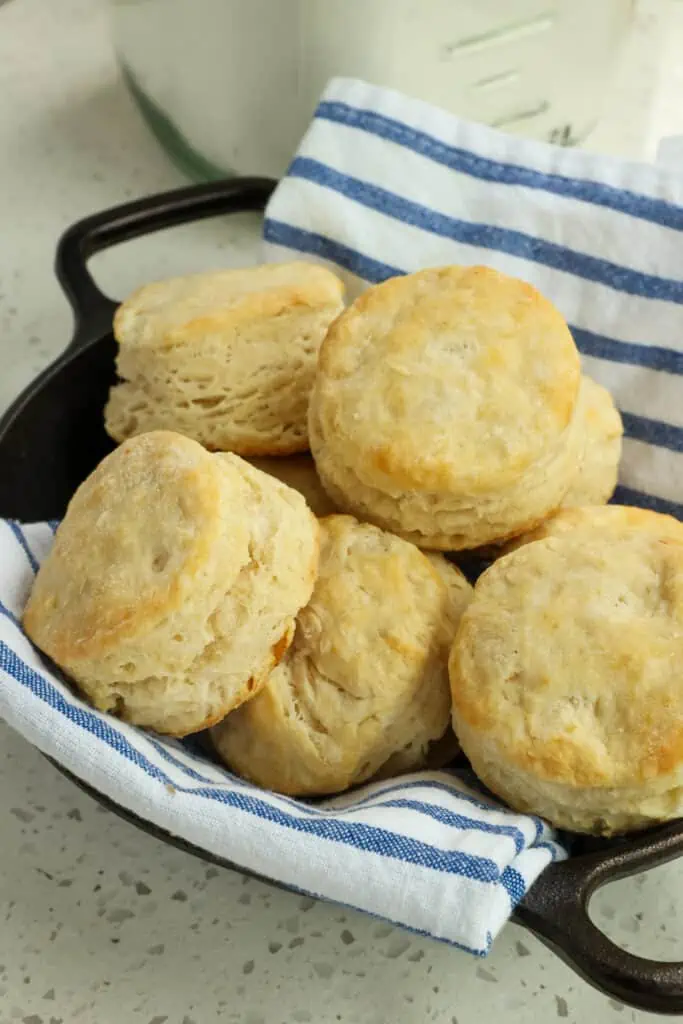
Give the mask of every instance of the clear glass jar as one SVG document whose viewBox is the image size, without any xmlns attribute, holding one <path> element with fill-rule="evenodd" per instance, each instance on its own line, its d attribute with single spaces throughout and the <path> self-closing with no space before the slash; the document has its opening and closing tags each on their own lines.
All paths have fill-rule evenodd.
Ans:
<svg viewBox="0 0 683 1024">
<path fill-rule="evenodd" d="M 185 171 L 195 178 L 217 177 L 232 172 L 281 175 L 306 127 L 325 84 L 332 75 L 344 75 L 395 88 L 475 120 L 568 146 L 583 138 L 598 118 L 602 100 L 633 13 L 633 0 L 109 0 L 116 48 L 124 76 L 151 128 Z"/>
</svg>

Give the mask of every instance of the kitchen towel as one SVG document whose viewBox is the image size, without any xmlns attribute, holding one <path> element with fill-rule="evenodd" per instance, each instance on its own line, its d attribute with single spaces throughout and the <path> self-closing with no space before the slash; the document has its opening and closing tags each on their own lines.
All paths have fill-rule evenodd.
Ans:
<svg viewBox="0 0 683 1024">
<path fill-rule="evenodd" d="M 530 885 L 548 863 L 566 856 L 550 828 L 538 818 L 513 814 L 483 797 L 458 777 L 445 772 L 422 773 L 367 786 L 346 795 L 318 802 L 303 802 L 270 793 L 242 781 L 208 759 L 195 741 L 179 742 L 145 732 L 87 706 L 25 637 L 19 622 L 35 572 L 52 543 L 56 524 L 23 525 L 0 519 L 0 716 L 29 740 L 79 778 L 137 816 L 210 853 L 309 895 L 322 897 L 361 909 L 482 956 Z"/>
<path fill-rule="evenodd" d="M 266 258 L 315 257 L 343 270 L 355 290 L 395 274 L 434 264 L 484 262 L 533 282 L 554 299 L 569 320 L 589 371 L 616 394 L 627 427 L 620 499 L 677 513 L 683 512 L 683 405 L 679 383 L 683 367 L 683 178 L 673 172 L 528 142 L 464 122 L 417 101 L 358 82 L 338 80 L 330 84 L 292 166 L 271 200 L 265 224 Z M 18 621 L 35 572 L 51 543 L 55 524 L 27 526 L 0 520 L 0 714 L 41 750 L 129 811 L 208 852 L 302 892 L 345 903 L 482 956 L 542 869 L 567 854 L 552 830 L 537 818 L 509 813 L 479 792 L 468 773 L 422 773 L 372 785 L 333 799 L 306 803 L 260 791 L 209 761 L 195 741 L 177 742 L 146 733 L 88 708 L 25 638 Z"/>
<path fill-rule="evenodd" d="M 621 411 L 625 430 L 622 469 L 616 500 L 683 516 L 683 172 L 520 139 L 467 121 L 398 93 L 353 80 L 337 79 L 330 83 L 288 172 L 268 205 L 264 230 L 266 259 L 315 258 L 344 271 L 353 292 L 394 275 L 436 265 L 484 263 L 534 284 L 556 304 L 569 323 L 588 373 L 611 391 Z"/>
</svg>

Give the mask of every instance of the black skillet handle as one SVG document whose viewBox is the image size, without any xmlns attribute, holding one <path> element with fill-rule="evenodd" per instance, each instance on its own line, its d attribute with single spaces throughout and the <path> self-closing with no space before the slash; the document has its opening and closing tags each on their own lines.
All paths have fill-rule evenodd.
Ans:
<svg viewBox="0 0 683 1024">
<path fill-rule="evenodd" d="M 214 216 L 263 209 L 276 184 L 273 180 L 262 178 L 233 178 L 161 193 L 100 212 L 75 223 L 63 235 L 58 245 L 55 268 L 59 280 L 74 310 L 76 327 L 68 350 L 79 349 L 111 329 L 112 317 L 117 304 L 99 289 L 87 267 L 88 258 L 101 250 L 151 232 Z"/>
<path fill-rule="evenodd" d="M 604 884 L 672 860 L 683 852 L 683 830 L 680 822 L 673 822 L 662 828 L 635 836 L 622 845 L 582 855 L 551 865 L 540 877 L 516 911 L 515 919 L 527 927 L 588 981 L 607 994 L 628 1004 L 650 1012 L 683 1015 L 683 962 L 664 962 L 645 959 L 621 949 L 593 924 L 588 914 L 589 902 L 594 892 Z"/>
</svg>

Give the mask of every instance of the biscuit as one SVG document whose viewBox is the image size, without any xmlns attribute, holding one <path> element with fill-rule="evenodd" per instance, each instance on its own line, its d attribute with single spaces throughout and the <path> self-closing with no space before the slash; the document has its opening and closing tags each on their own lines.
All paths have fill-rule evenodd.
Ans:
<svg viewBox="0 0 683 1024">
<path fill-rule="evenodd" d="M 248 460 L 255 468 L 274 477 L 302 494 L 310 508 L 317 517 L 331 515 L 338 510 L 323 487 L 316 470 L 315 464 L 310 454 L 301 454 L 282 458 L 253 458 Z"/>
<path fill-rule="evenodd" d="M 464 611 L 472 596 L 473 591 L 472 587 L 463 573 L 457 566 L 443 555 L 435 552 L 425 552 L 426 557 L 445 585 L 447 592 L 447 600 L 444 611 L 449 630 L 455 635 Z"/>
<path fill-rule="evenodd" d="M 529 285 L 485 267 L 445 267 L 392 279 L 365 292 L 331 327 L 322 346 L 309 409 L 309 439 L 321 481 L 336 505 L 426 548 L 446 550 L 474 548 L 518 534 L 540 522 L 560 505 L 578 468 L 583 446 L 577 412 L 580 377 L 579 356 L 566 323 L 553 305 Z"/>
<path fill-rule="evenodd" d="M 640 828 L 683 815 L 683 695 L 679 667 L 683 658 L 683 525 L 670 517 L 624 506 L 570 508 L 542 526 L 533 539 L 494 563 L 476 583 L 474 596 L 462 618 L 449 661 L 455 733 L 480 780 L 517 810 L 539 814 L 560 828 L 606 835 Z"/>
<path fill-rule="evenodd" d="M 316 795 L 340 792 L 375 775 L 393 756 L 402 771 L 422 766 L 430 745 L 449 731 L 450 702 L 447 661 L 458 612 L 469 598 L 471 589 L 455 568 L 442 570 L 452 575 L 449 586 L 417 547 L 349 516 L 332 516 L 322 520 L 320 571 L 311 601 L 298 615 L 294 642 L 259 695 L 212 730 L 213 741 L 221 758 L 235 771 L 262 786 L 291 795 Z"/>
<path fill-rule="evenodd" d="M 73 679 L 85 696 L 99 709 L 166 734 L 183 735 L 205 728 L 256 693 L 291 641 L 296 614 L 311 596 L 317 566 L 319 526 L 301 496 L 233 455 L 210 455 L 196 442 L 171 432 L 152 432 L 126 442 L 105 459 L 75 493 L 49 554 L 38 572 L 23 618 L 28 636 Z"/>
<path fill-rule="evenodd" d="M 620 415 L 609 392 L 590 378 L 583 375 L 579 403 L 583 439 L 581 460 L 578 471 L 562 501 L 562 507 L 606 504 L 616 489 L 622 444 L 623 427 Z"/>
<path fill-rule="evenodd" d="M 117 370 L 122 382 L 113 387 L 105 411 L 105 427 L 116 441 L 155 429 L 171 429 L 187 435 L 213 450 L 230 451 L 243 455 L 281 455 L 307 450 L 307 407 L 320 345 L 328 327 L 343 309 L 343 285 L 337 277 L 323 267 L 298 262 L 191 275 L 150 284 L 133 293 L 115 313 L 114 333 L 119 345 Z"/>
<path fill-rule="evenodd" d="M 373 777 L 373 781 L 393 777 L 422 767 L 432 770 L 443 768 L 456 758 L 460 752 L 460 748 L 452 728 L 448 728 L 442 737 L 431 743 L 425 748 L 418 737 L 417 743 L 410 743 L 403 749 L 394 754 Z M 454 638 L 463 613 L 472 596 L 473 588 L 461 571 L 443 555 L 433 552 L 424 553 L 446 586 L 448 597 L 444 611 L 446 622 L 450 635 Z"/>
<path fill-rule="evenodd" d="M 608 391 L 584 375 L 581 382 L 577 415 L 580 421 L 581 437 L 581 453 L 579 465 L 576 473 L 558 511 L 568 508 L 606 504 L 613 495 L 617 483 L 622 444 L 623 428 L 621 418 Z M 501 545 L 491 545 L 480 550 L 482 557 L 493 560 L 501 554 L 514 549 L 527 541 L 527 535 L 523 534 Z M 531 536 L 537 535 L 533 529 Z"/>
<path fill-rule="evenodd" d="M 535 541 L 562 536 L 579 526 L 600 529 L 631 528 L 642 533 L 655 529 L 658 536 L 669 536 L 675 540 L 680 536 L 681 522 L 673 517 L 630 506 L 611 505 L 607 506 L 579 506 L 560 510 L 533 530 L 509 543 L 504 550 L 506 554 Z"/>
</svg>

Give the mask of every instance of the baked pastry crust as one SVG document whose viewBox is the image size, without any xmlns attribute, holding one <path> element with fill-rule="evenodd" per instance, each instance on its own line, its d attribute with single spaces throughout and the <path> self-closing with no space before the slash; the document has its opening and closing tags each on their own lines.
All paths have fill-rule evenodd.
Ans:
<svg viewBox="0 0 683 1024">
<path fill-rule="evenodd" d="M 217 751 L 230 767 L 261 786 L 292 795 L 315 795 L 339 792 L 374 775 L 393 758 L 392 773 L 422 767 L 430 744 L 449 731 L 450 699 L 446 661 L 458 619 L 471 594 L 471 587 L 455 567 L 446 564 L 435 567 L 415 546 L 349 516 L 332 516 L 322 520 L 320 573 L 311 600 L 298 616 L 294 643 L 257 697 L 224 720 L 211 734 Z"/>
<path fill-rule="evenodd" d="M 70 676 L 96 707 L 163 733 L 182 735 L 205 728 L 256 693 L 291 641 L 295 614 L 311 595 L 317 567 L 319 526 L 301 496 L 232 455 L 211 455 L 193 440 L 168 432 L 153 432 L 127 441 L 104 460 L 75 493 L 49 554 L 38 572 L 24 615 L 24 626 L 31 639 Z"/>
<path fill-rule="evenodd" d="M 616 489 L 622 446 L 623 426 L 620 415 L 608 390 L 584 374 L 581 384 L 580 401 L 581 430 L 583 438 L 582 453 L 579 468 L 562 503 L 563 508 L 590 505 L 607 504 Z"/>
<path fill-rule="evenodd" d="M 628 507 L 604 506 L 563 510 L 516 549 L 495 562 L 477 582 L 474 597 L 464 615 L 449 659 L 454 727 L 461 744 L 481 780 L 517 810 L 540 814 L 557 826 L 577 831 L 607 834 L 636 829 L 683 814 L 683 688 L 679 680 L 683 646 L 683 524 L 670 517 Z"/>
<path fill-rule="evenodd" d="M 105 412 L 105 427 L 117 442 L 155 428 L 175 430 L 198 441 L 211 450 L 232 451 L 242 455 L 283 455 L 308 449 L 306 418 L 308 403 L 320 345 L 328 327 L 343 309 L 343 283 L 324 267 L 298 262 L 190 275 L 149 284 L 134 292 L 116 311 L 113 330 L 119 345 L 117 369 L 122 382 L 112 388 Z"/>
<path fill-rule="evenodd" d="M 559 506 L 580 463 L 581 445 L 576 413 L 580 379 L 579 356 L 565 321 L 555 307 L 530 285 L 485 267 L 444 267 L 395 278 L 368 290 L 333 323 L 323 344 L 309 411 L 309 439 L 321 480 L 335 504 L 430 549 L 472 548 L 528 530 Z"/>
<path fill-rule="evenodd" d="M 620 415 L 609 392 L 584 374 L 581 381 L 577 415 L 580 425 L 581 451 L 578 469 L 558 511 L 571 508 L 606 504 L 612 496 L 617 484 L 622 445 L 623 427 Z M 543 528 L 543 522 L 529 532 L 509 540 L 502 545 L 491 545 L 481 550 L 482 557 L 493 559 L 526 543 L 529 535 L 532 539 L 541 535 Z M 553 520 L 554 512 L 548 519 Z"/>
</svg>

